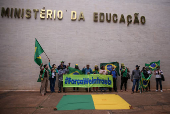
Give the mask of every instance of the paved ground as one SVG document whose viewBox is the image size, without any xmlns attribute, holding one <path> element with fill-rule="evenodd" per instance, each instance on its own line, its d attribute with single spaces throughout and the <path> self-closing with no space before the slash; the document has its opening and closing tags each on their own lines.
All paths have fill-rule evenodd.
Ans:
<svg viewBox="0 0 170 114">
<path fill-rule="evenodd" d="M 94 94 L 101 94 L 101 92 L 96 93 L 94 92 L 89 93 L 83 92 L 78 92 L 58 93 L 47 93 L 47 95 L 43 97 L 42 97 L 38 91 L 36 92 L 16 92 L 12 91 L 4 92 L 0 91 L 0 114 L 51 114 L 55 113 L 60 114 L 88 114 L 102 114 L 123 113 L 132 113 L 137 114 L 135 113 L 141 114 L 145 113 L 150 114 L 170 113 L 170 90 L 165 90 L 163 93 L 154 91 L 142 93 L 143 94 L 137 93 L 131 94 L 131 92 L 118 92 L 119 97 L 120 96 L 133 106 L 134 109 L 124 110 L 88 110 L 58 111 L 54 111 L 53 109 L 58 103 L 64 94 L 65 95 L 73 95 Z M 109 93 L 111 92 L 107 92 L 103 94 L 115 94 L 115 92 Z"/>
</svg>

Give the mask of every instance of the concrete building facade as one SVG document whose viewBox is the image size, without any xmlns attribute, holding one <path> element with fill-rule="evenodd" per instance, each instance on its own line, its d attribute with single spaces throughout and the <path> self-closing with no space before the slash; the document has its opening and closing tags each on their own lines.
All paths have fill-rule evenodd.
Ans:
<svg viewBox="0 0 170 114">
<path fill-rule="evenodd" d="M 23 8 L 24 12 L 23 18 L 14 17 L 15 12 L 13 13 L 13 17 L 1 16 L 0 19 L 0 83 L 0 90 L 38 90 L 41 84 L 37 82 L 37 80 L 39 73 L 39 66 L 34 62 L 35 42 L 36 37 L 50 59 L 52 64 L 54 63 L 59 65 L 61 60 L 64 60 L 66 64 L 70 62 L 72 67 L 78 63 L 81 70 L 87 63 L 93 69 L 95 64 L 100 65 L 100 63 L 113 62 L 118 61 L 119 63 L 123 63 L 132 71 L 138 63 L 142 68 L 147 63 L 160 60 L 161 68 L 164 72 L 165 80 L 163 83 L 163 89 L 167 89 L 170 88 L 170 79 L 169 75 L 170 63 L 170 22 L 169 24 L 170 16 L 170 4 L 169 0 L 144 0 L 140 1 L 132 0 L 118 0 L 114 1 L 108 0 L 49 0 L 51 1 L 43 0 L 34 1 L 26 0 L 1 0 L 0 2 L 1 14 L 2 12 L 2 7 L 11 9 L 12 8 L 22 9 L 20 14 L 21 16 Z M 156 88 L 155 76 L 153 75 L 151 79 L 151 90 Z M 47 19 L 47 10 L 53 10 L 52 19 Z M 77 19 L 74 21 L 71 20 L 71 11 L 75 11 Z M 41 9 L 45 8 L 45 19 L 40 19 Z M 63 16 L 62 20 L 57 18 L 57 13 L 61 9 Z M 132 21 L 127 27 L 127 16 L 132 15 Z M 135 13 L 138 13 L 139 24 L 134 23 Z M 114 24 L 112 14 L 117 14 L 118 21 Z M 94 22 L 94 12 L 98 12 L 98 22 Z M 31 16 L 28 20 L 25 15 L 29 16 L 27 13 L 26 9 L 31 9 Z M 106 13 L 111 13 L 111 20 L 109 23 L 106 18 Z M 42 54 L 43 63 L 48 63 L 48 60 L 44 54 Z M 104 13 L 104 22 L 100 22 L 100 13 Z M 128 89 L 132 88 L 132 82 L 128 79 Z M 125 23 L 123 22 L 119 23 L 122 14 L 124 15 Z M 145 18 L 145 24 L 142 24 L 140 19 L 143 15 Z M 85 21 L 84 19 L 78 20 L 81 12 L 83 13 Z M 32 9 L 38 9 L 36 20 L 35 18 L 35 13 Z M 120 78 L 119 76 L 117 82 L 118 90 L 120 86 Z M 54 21 L 54 14 L 56 15 L 56 19 Z M 60 13 L 58 17 L 62 17 Z"/>
</svg>

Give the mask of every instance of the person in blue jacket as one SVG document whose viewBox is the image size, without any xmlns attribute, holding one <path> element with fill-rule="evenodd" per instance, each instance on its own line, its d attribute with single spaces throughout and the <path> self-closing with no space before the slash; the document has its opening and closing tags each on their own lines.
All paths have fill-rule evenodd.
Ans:
<svg viewBox="0 0 170 114">
<path fill-rule="evenodd" d="M 50 82 L 50 89 L 52 93 L 55 92 L 55 88 L 54 90 L 55 87 L 56 77 L 57 75 L 55 74 L 59 72 L 58 71 L 57 68 L 55 64 L 52 65 L 52 68 L 50 64 L 50 58 L 49 60 L 49 65 L 51 72 L 51 77 L 49 78 Z"/>
<path fill-rule="evenodd" d="M 85 69 L 85 65 L 84 68 L 83 66 L 82 73 L 88 75 L 89 74 L 93 74 L 92 69 L 91 69 L 89 64 L 87 64 Z M 88 92 L 88 88 L 85 88 L 87 92 Z M 89 88 L 89 91 L 91 91 L 91 88 Z"/>
<path fill-rule="evenodd" d="M 113 79 L 113 88 L 115 92 L 117 92 L 117 88 L 116 84 L 117 78 L 118 75 L 116 70 L 115 70 L 114 66 L 112 66 L 112 70 L 110 71 L 110 75 L 112 75 Z M 110 93 L 112 90 L 112 88 L 109 88 Z"/>
</svg>

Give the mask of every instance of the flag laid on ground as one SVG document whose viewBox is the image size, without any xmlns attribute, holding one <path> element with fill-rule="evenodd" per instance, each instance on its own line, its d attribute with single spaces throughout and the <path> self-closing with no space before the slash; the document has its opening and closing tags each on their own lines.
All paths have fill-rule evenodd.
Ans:
<svg viewBox="0 0 170 114">
<path fill-rule="evenodd" d="M 112 66 L 114 66 L 115 70 L 117 71 L 118 75 L 120 75 L 119 70 L 119 63 L 117 62 L 111 62 L 109 63 L 100 63 L 100 67 L 103 66 L 105 66 L 105 69 L 110 72 L 112 70 Z"/>
<path fill-rule="evenodd" d="M 152 62 L 149 64 L 145 63 L 145 66 L 147 66 L 152 69 L 152 71 L 156 69 L 158 65 L 159 67 L 160 65 L 160 60 L 156 62 Z"/>
<path fill-rule="evenodd" d="M 42 62 L 41 56 L 40 56 L 44 51 L 39 43 L 35 37 L 35 48 L 34 61 L 40 66 Z"/>
<path fill-rule="evenodd" d="M 94 109 L 103 110 L 108 110 L 125 109 L 130 109 L 130 104 L 128 103 L 118 95 L 114 94 L 93 94 L 95 95 L 91 94 L 93 95 L 64 95 L 56 107 L 57 107 L 57 110 L 90 110 Z"/>
<path fill-rule="evenodd" d="M 75 75 L 79 75 L 82 74 L 82 71 L 71 67 L 68 67 L 69 71 L 69 74 Z"/>
<path fill-rule="evenodd" d="M 140 80 L 140 87 L 139 88 L 140 88 L 143 87 L 141 88 L 146 88 L 147 87 L 149 82 L 152 75 L 152 74 L 146 79 L 144 76 L 143 72 L 142 71 L 141 76 L 142 76 Z"/>
</svg>

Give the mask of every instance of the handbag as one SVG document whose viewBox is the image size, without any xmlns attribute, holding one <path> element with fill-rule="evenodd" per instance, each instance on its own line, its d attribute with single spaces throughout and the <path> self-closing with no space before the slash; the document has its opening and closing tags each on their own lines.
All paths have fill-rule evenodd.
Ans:
<svg viewBox="0 0 170 114">
<path fill-rule="evenodd" d="M 164 75 L 162 73 L 161 75 L 161 80 L 164 81 L 165 81 Z"/>
</svg>

